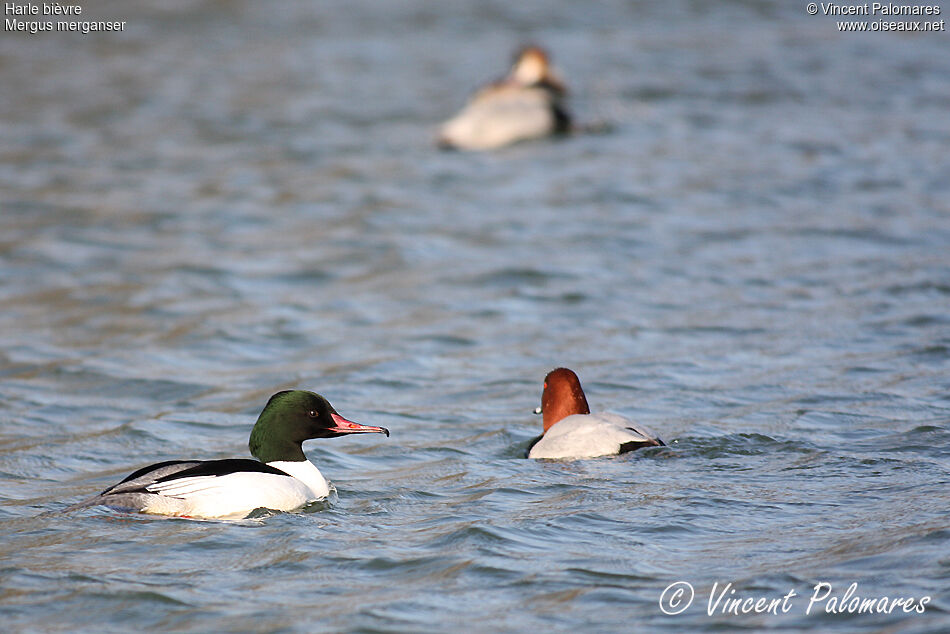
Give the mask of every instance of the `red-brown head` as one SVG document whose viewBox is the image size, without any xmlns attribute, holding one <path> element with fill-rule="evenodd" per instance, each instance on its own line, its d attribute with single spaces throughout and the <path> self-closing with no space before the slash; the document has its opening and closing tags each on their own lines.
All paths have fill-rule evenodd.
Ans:
<svg viewBox="0 0 950 634">
<path fill-rule="evenodd" d="M 565 368 L 557 368 L 547 374 L 544 381 L 541 399 L 541 412 L 543 416 L 543 427 L 545 432 L 556 423 L 565 417 L 576 414 L 589 414 L 590 410 L 583 390 L 577 376 L 572 370 Z"/>
<path fill-rule="evenodd" d="M 561 94 L 566 92 L 564 85 L 558 74 L 552 67 L 545 49 L 535 46 L 526 46 L 517 53 L 514 63 L 508 77 L 510 81 L 522 86 L 545 86 Z"/>
</svg>

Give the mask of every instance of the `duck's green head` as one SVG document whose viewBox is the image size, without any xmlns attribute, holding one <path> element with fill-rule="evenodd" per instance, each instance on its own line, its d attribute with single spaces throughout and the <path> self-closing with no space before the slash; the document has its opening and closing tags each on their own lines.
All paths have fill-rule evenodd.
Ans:
<svg viewBox="0 0 950 634">
<path fill-rule="evenodd" d="M 383 433 L 389 436 L 389 431 L 382 427 L 363 425 L 348 420 L 339 415 L 325 398 L 313 392 L 298 390 L 277 392 L 269 400 L 259 417 L 251 433 L 249 443 L 250 453 L 259 460 L 266 463 L 277 461 L 306 461 L 301 444 L 307 439 L 328 438 L 357 433 Z"/>
</svg>

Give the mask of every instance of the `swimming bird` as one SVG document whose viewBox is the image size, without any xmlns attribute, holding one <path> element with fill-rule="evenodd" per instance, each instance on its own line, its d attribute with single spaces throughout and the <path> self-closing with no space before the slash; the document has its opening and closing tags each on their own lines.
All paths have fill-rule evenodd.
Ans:
<svg viewBox="0 0 950 634">
<path fill-rule="evenodd" d="M 521 49 L 508 76 L 481 89 L 457 115 L 442 125 L 438 141 L 442 147 L 470 150 L 491 150 L 519 141 L 543 137 L 569 131 L 571 119 L 564 106 L 566 90 L 560 79 L 551 67 L 547 53 L 539 47 L 530 46 Z"/>
<path fill-rule="evenodd" d="M 547 374 L 544 381 L 540 407 L 534 412 L 543 414 L 543 434 L 536 439 L 528 449 L 526 457 L 534 459 L 587 458 L 624 453 L 643 447 L 665 446 L 664 442 L 646 427 L 613 413 L 603 413 L 591 414 L 584 392 L 577 376 L 571 369 L 557 368 Z"/>
<path fill-rule="evenodd" d="M 185 460 L 166 461 L 139 469 L 117 484 L 69 509 L 103 505 L 145 513 L 198 518 L 244 518 L 258 508 L 290 512 L 329 495 L 329 485 L 315 465 L 303 454 L 302 443 L 307 439 L 329 438 L 358 433 L 390 433 L 386 428 L 359 424 L 343 418 L 324 397 L 309 391 L 289 390 L 275 393 L 266 404 L 251 432 L 249 442 L 250 453 L 257 459 Z"/>
</svg>

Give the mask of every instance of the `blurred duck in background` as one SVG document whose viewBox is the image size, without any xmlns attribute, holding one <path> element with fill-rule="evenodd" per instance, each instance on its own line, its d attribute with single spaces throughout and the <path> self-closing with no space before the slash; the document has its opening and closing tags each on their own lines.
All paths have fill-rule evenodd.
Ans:
<svg viewBox="0 0 950 634">
<path fill-rule="evenodd" d="M 487 150 L 499 148 L 520 141 L 566 133 L 572 123 L 564 105 L 566 90 L 560 78 L 551 67 L 548 56 L 544 50 L 534 45 L 521 49 L 508 76 L 479 90 L 461 112 L 442 125 L 439 137 L 439 145 L 446 149 Z"/>
</svg>

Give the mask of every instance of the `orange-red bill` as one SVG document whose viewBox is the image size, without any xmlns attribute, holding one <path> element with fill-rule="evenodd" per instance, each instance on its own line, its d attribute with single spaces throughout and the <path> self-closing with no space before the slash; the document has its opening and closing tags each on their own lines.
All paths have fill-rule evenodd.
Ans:
<svg viewBox="0 0 950 634">
<path fill-rule="evenodd" d="M 361 433 L 384 433 L 387 437 L 390 435 L 389 430 L 383 427 L 376 426 L 364 425 L 348 420 L 341 416 L 335 413 L 330 414 L 336 426 L 328 429 L 330 431 L 342 434 Z"/>
</svg>

